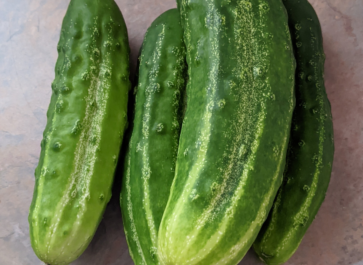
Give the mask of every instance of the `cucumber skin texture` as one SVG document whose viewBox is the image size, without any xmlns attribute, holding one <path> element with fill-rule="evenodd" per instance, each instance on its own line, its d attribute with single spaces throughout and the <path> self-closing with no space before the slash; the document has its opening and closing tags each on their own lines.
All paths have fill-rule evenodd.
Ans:
<svg viewBox="0 0 363 265">
<path fill-rule="evenodd" d="M 319 20 L 313 8 L 307 0 L 285 0 L 284 3 L 289 16 L 289 25 L 294 46 L 295 55 L 297 63 L 296 80 L 296 106 L 293 116 L 293 121 L 286 168 L 283 184 L 280 189 L 272 210 L 255 243 L 254 248 L 259 257 L 268 264 L 281 264 L 287 261 L 295 252 L 308 228 L 314 219 L 324 199 L 329 183 L 331 174 L 334 151 L 333 128 L 330 104 L 325 91 L 323 74 L 325 57 L 323 49 L 323 40 Z"/>
<path fill-rule="evenodd" d="M 253 242 L 269 211 L 281 182 L 295 101 L 294 92 L 294 82 L 295 64 L 285 10 L 280 0 L 239 1 L 235 0 L 224 1 L 202 0 L 185 1 L 178 0 L 178 7 L 180 11 L 187 51 L 187 59 L 189 79 L 187 86 L 188 101 L 180 138 L 175 177 L 171 189 L 170 195 L 159 230 L 158 255 L 161 263 L 167 265 L 186 264 L 190 265 L 237 264 L 243 257 Z"/>
<path fill-rule="evenodd" d="M 169 195 L 170 188 L 174 177 L 182 116 L 183 99 L 186 83 L 186 66 L 185 49 L 179 13 L 177 9 L 172 9 L 165 12 L 154 21 L 148 29 L 144 39 L 139 62 L 139 75 L 136 96 L 134 124 L 126 158 L 123 181 L 120 199 L 124 228 L 131 256 L 136 265 L 149 264 L 160 264 L 157 258 L 157 234 L 161 220 Z"/>
<path fill-rule="evenodd" d="M 58 57 L 55 69 L 55 79 L 52 85 L 52 95 L 47 114 L 47 124 L 43 134 L 39 163 L 35 171 L 35 187 L 29 214 L 30 236 L 33 249 L 37 256 L 47 264 L 68 264 L 82 254 L 93 237 L 111 195 L 112 181 L 127 120 L 127 97 L 130 86 L 129 77 L 129 51 L 127 31 L 121 12 L 113 0 L 72 0 L 63 21 L 58 48 Z"/>
</svg>

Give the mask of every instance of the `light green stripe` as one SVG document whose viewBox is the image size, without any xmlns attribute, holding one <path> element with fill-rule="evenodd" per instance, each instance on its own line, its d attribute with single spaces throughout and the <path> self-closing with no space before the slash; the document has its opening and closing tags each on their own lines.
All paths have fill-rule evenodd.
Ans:
<svg viewBox="0 0 363 265">
<path fill-rule="evenodd" d="M 139 255 L 142 259 L 142 261 L 141 265 L 146 265 L 146 262 L 145 257 L 142 250 L 139 238 L 135 224 L 135 221 L 133 215 L 133 210 L 131 190 L 130 180 L 131 178 L 130 172 L 131 164 L 131 160 L 129 155 L 127 162 L 126 180 L 125 182 L 127 194 L 127 209 L 132 233 L 131 237 L 135 242 L 137 246 L 137 250 Z M 131 139 L 130 146 L 131 147 L 132 145 L 132 141 Z M 132 251 L 132 248 L 129 248 L 130 251 Z M 132 148 L 129 149 L 132 150 Z"/>
<path fill-rule="evenodd" d="M 82 122 L 82 131 L 79 140 L 75 149 L 75 156 L 73 170 L 69 178 L 69 183 L 66 188 L 64 194 L 65 194 L 57 205 L 55 210 L 54 223 L 49 227 L 50 233 L 47 233 L 47 253 L 50 253 L 51 246 L 57 244 L 56 239 L 53 235 L 58 229 L 67 205 L 78 193 L 82 193 L 79 203 L 80 207 L 75 222 L 72 227 L 70 233 L 75 233 L 81 224 L 80 220 L 83 216 L 87 209 L 85 202 L 90 196 L 88 191 L 96 160 L 96 151 L 99 147 L 101 136 L 101 126 L 104 116 L 108 100 L 108 94 L 107 92 L 110 88 L 110 82 L 104 77 L 105 71 L 113 72 L 107 66 L 109 62 L 108 58 L 110 53 L 103 55 L 107 58 L 101 64 L 95 57 L 91 57 L 92 65 L 90 71 L 91 84 L 88 90 L 88 95 L 85 99 L 86 105 L 85 116 Z M 66 251 L 65 248 L 69 246 L 69 241 L 73 238 L 70 235 L 59 251 L 59 257 Z M 93 43 L 89 48 L 89 52 L 93 52 L 96 48 L 96 38 L 94 35 L 92 39 Z M 88 243 L 88 237 L 92 235 L 86 235 L 85 244 Z M 97 28 L 97 23 L 96 19 L 94 27 Z M 97 112 L 92 109 L 97 107 Z M 99 64 L 99 72 L 96 65 Z M 94 142 L 92 137 L 96 137 Z M 69 64 L 66 68 L 70 68 Z"/>
<path fill-rule="evenodd" d="M 214 107 L 217 103 L 214 100 L 217 89 L 217 78 L 219 71 L 218 66 L 219 68 L 219 42 L 212 42 L 212 51 L 213 61 L 216 62 L 211 70 L 209 74 L 209 80 L 210 78 L 209 86 L 202 89 L 210 90 L 210 94 L 207 98 L 208 101 L 206 105 L 202 120 L 203 124 L 200 130 L 201 134 L 197 141 L 200 143 L 200 148 L 198 152 L 197 157 L 190 171 L 187 182 L 185 188 L 183 192 L 178 200 L 175 205 L 174 216 L 180 215 L 182 214 L 184 202 L 190 197 L 195 199 L 199 196 L 193 192 L 193 188 L 196 181 L 197 181 L 200 174 L 205 168 L 205 160 L 206 154 L 208 150 L 208 145 L 210 141 L 212 127 L 211 125 L 212 111 Z M 195 241 L 196 237 L 191 236 L 190 238 L 182 248 L 179 257 L 173 256 L 177 260 L 181 260 L 180 257 L 183 257 L 189 246 Z M 215 40 L 221 31 L 220 27 L 214 29 L 210 32 L 215 34 Z M 192 75 L 189 75 L 189 82 L 192 83 Z M 169 241 L 171 242 L 173 236 L 169 236 Z M 197 229 L 201 228 L 197 225 Z"/>
<path fill-rule="evenodd" d="M 147 87 L 145 92 L 148 96 L 146 100 L 144 113 L 148 113 L 144 117 L 142 125 L 142 129 L 144 141 L 143 156 L 142 181 L 143 179 L 143 193 L 144 197 L 143 204 L 143 208 L 145 211 L 146 220 L 149 228 L 150 234 L 150 238 L 152 242 L 152 248 L 157 250 L 157 233 L 156 226 L 153 213 L 151 209 L 151 206 L 149 190 L 150 184 L 149 184 L 151 173 L 152 175 L 149 159 L 150 152 L 149 151 L 149 143 L 147 140 L 149 136 L 150 125 L 151 119 L 150 113 L 152 113 L 151 110 L 152 101 L 154 97 L 153 93 L 158 93 L 154 90 L 161 85 L 157 83 L 156 84 L 155 80 L 159 71 L 160 64 L 156 62 L 160 59 L 162 46 L 165 38 L 165 26 L 166 25 L 162 24 L 162 30 L 158 36 L 157 44 L 155 48 L 156 49 L 153 54 L 153 67 L 152 72 L 156 74 L 150 77 L 150 83 L 149 87 Z"/>
</svg>

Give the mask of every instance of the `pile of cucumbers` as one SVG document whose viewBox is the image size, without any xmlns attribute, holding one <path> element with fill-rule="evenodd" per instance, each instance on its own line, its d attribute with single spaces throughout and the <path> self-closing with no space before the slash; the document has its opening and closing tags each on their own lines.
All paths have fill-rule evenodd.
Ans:
<svg viewBox="0 0 363 265">
<path fill-rule="evenodd" d="M 136 265 L 237 265 L 252 245 L 259 258 L 267 264 L 283 264 L 295 252 L 324 199 L 331 175 L 334 147 L 331 110 L 324 86 L 324 55 L 321 28 L 315 12 L 307 0 L 177 0 L 178 8 L 169 10 L 158 17 L 147 30 L 140 52 L 137 83 L 133 90 L 135 98 L 132 112 L 127 112 L 131 85 L 129 77 L 129 43 L 124 19 L 114 0 L 71 0 L 62 25 L 51 98 L 42 142 L 39 163 L 35 171 L 36 182 L 29 217 L 31 243 L 36 255 L 47 264 L 56 265 L 68 264 L 81 255 L 92 239 L 110 198 L 115 170 L 119 157 L 124 166 L 120 202 L 125 232 L 130 254 Z M 125 130 L 128 125 L 127 153 L 119 154 Z"/>
</svg>

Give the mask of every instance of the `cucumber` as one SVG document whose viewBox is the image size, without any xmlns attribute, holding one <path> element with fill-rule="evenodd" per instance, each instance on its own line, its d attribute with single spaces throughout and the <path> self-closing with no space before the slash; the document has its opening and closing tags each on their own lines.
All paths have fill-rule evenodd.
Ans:
<svg viewBox="0 0 363 265">
<path fill-rule="evenodd" d="M 254 248 L 260 259 L 269 264 L 281 264 L 287 261 L 297 249 L 305 233 L 315 217 L 325 197 L 331 174 L 334 151 L 333 128 L 330 104 L 325 91 L 324 82 L 324 65 L 325 57 L 323 49 L 323 42 L 321 30 L 318 18 L 313 8 L 307 0 L 285 0 L 284 3 L 289 16 L 289 23 L 297 65 L 295 90 L 296 88 L 296 107 L 293 114 L 293 120 L 288 155 L 283 184 L 274 203 L 273 209 L 254 243 Z"/>
<path fill-rule="evenodd" d="M 58 57 L 55 69 L 55 79 L 52 85 L 52 95 L 47 114 L 47 124 L 44 131 L 39 162 L 35 172 L 35 187 L 29 214 L 30 236 L 32 247 L 39 259 L 49 264 L 68 264 L 82 254 L 92 239 L 107 204 L 110 199 L 112 182 L 127 119 L 127 98 L 130 86 L 129 77 L 129 51 L 127 31 L 121 12 L 113 0 L 71 0 L 63 22 L 58 48 Z"/>
<path fill-rule="evenodd" d="M 181 123 L 183 102 L 183 96 L 186 84 L 186 66 L 185 49 L 179 13 L 177 9 L 171 9 L 159 16 L 148 29 L 143 42 L 139 64 L 139 73 L 135 107 L 135 114 L 131 139 L 129 145 L 125 165 L 123 181 L 120 199 L 125 233 L 131 256 L 136 265 L 147 264 L 160 264 L 157 258 L 157 235 L 162 216 L 167 202 L 172 181 L 174 177 Z"/>
<path fill-rule="evenodd" d="M 281 182 L 285 163 L 293 110 L 295 105 L 294 86 L 295 63 L 287 21 L 287 15 L 281 0 L 260 0 L 256 1 L 224 0 L 220 1 L 204 0 L 178 0 L 187 52 L 187 59 L 189 79 L 187 86 L 188 101 L 180 138 L 175 178 L 172 185 L 169 199 L 159 228 L 158 255 L 161 263 L 169 265 L 184 264 L 192 265 L 237 264 L 249 249 L 267 216 Z"/>
</svg>

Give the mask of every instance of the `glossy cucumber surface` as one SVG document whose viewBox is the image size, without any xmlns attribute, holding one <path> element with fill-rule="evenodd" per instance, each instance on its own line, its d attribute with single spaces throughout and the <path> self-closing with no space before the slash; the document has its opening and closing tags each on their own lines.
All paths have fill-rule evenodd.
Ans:
<svg viewBox="0 0 363 265">
<path fill-rule="evenodd" d="M 127 31 L 121 12 L 113 0 L 71 0 L 63 22 L 58 48 L 58 57 L 55 69 L 55 79 L 52 85 L 52 95 L 47 114 L 47 124 L 44 131 L 39 162 L 35 172 L 36 179 L 33 198 L 30 209 L 29 218 L 31 244 L 37 256 L 47 264 L 68 264 L 82 254 L 92 238 L 101 219 L 106 206 L 111 196 L 111 186 L 127 119 L 127 99 L 130 86 L 129 77 L 129 51 Z"/>
<path fill-rule="evenodd" d="M 251 1 L 229 0 L 178 0 L 187 52 L 188 74 L 187 97 L 187 107 L 180 138 L 175 178 L 172 185 L 171 192 L 159 230 L 158 253 L 160 262 L 167 265 L 186 264 L 190 265 L 237 264 L 249 249 L 267 216 L 282 180 L 293 110 L 295 101 L 294 88 L 295 61 L 293 55 L 286 12 L 280 0 L 255 0 Z"/>
<path fill-rule="evenodd" d="M 162 216 L 169 196 L 170 188 L 175 172 L 175 166 L 178 147 L 182 116 L 183 100 L 186 84 L 186 58 L 179 12 L 175 9 L 171 9 L 159 16 L 148 29 L 144 39 L 140 55 L 138 81 L 136 92 L 135 114 L 131 138 L 125 164 L 121 195 L 121 205 L 124 227 L 130 253 L 136 265 L 160 264 L 157 257 L 157 235 Z"/>
<path fill-rule="evenodd" d="M 288 154 L 283 183 L 279 191 L 272 210 L 253 247 L 261 260 L 268 264 L 281 264 L 287 261 L 295 252 L 308 228 L 313 221 L 325 197 L 331 174 L 334 150 L 333 128 L 330 105 L 324 86 L 324 65 L 325 57 L 323 49 L 323 42 L 320 24 L 317 16 L 313 8 L 307 0 L 285 0 L 283 2 L 287 10 L 289 18 L 289 26 L 291 33 L 297 65 L 295 89 L 296 89 L 296 107 L 293 114 L 293 120 Z"/>
</svg>

